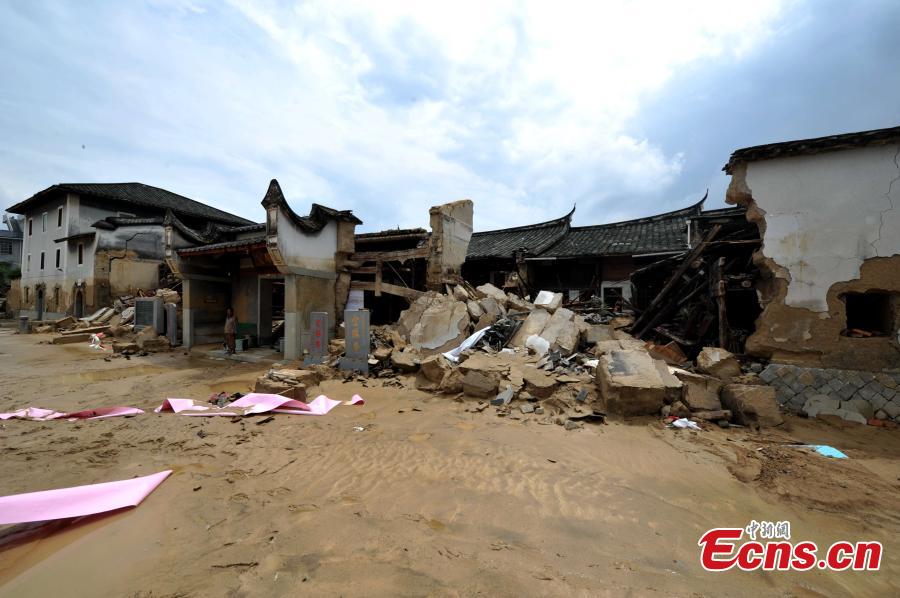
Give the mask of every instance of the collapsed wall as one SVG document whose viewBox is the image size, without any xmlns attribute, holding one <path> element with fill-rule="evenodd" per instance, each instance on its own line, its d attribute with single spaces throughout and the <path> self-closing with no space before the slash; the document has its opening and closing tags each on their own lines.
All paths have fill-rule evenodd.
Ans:
<svg viewBox="0 0 900 598">
<path fill-rule="evenodd" d="M 747 219 L 758 224 L 764 244 L 753 256 L 763 276 L 757 287 L 763 310 L 756 324 L 756 331 L 747 341 L 747 352 L 781 363 L 810 367 L 876 371 L 900 367 L 900 209 L 900 163 L 900 145 L 895 143 L 877 146 L 844 148 L 840 151 L 749 161 L 732 161 L 726 168 L 732 177 L 725 201 L 747 207 Z"/>
</svg>

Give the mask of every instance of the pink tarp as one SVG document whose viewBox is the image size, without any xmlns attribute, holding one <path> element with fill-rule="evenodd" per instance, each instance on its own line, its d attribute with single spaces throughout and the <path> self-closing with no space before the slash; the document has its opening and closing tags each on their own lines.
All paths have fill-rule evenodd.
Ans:
<svg viewBox="0 0 900 598">
<path fill-rule="evenodd" d="M 74 412 L 62 412 L 34 407 L 29 407 L 12 412 L 6 413 L 0 413 L 0 420 L 14 419 L 12 418 L 40 421 L 46 421 L 56 419 L 97 419 L 120 416 L 127 416 L 143 414 L 143 410 L 131 407 L 115 406 L 113 407 L 105 407 Z"/>
<path fill-rule="evenodd" d="M 248 415 L 269 412 L 302 415 L 324 415 L 343 402 L 320 395 L 308 403 L 290 399 L 281 395 L 258 393 L 250 393 L 231 403 L 220 408 L 213 405 L 198 403 L 190 399 L 168 398 L 160 406 L 155 409 L 157 413 L 169 411 L 182 415 L 195 416 L 233 416 Z M 364 404 L 364 400 L 359 395 L 355 395 L 346 403 L 351 405 Z"/>
<path fill-rule="evenodd" d="M 171 469 L 154 474 L 126 480 L 36 492 L 0 497 L 0 524 L 14 524 L 86 516 L 138 505 L 160 484 L 171 474 Z"/>
</svg>

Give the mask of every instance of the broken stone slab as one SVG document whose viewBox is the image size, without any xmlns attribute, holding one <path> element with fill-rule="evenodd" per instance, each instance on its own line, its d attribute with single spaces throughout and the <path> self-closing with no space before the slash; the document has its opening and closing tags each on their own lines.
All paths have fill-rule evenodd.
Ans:
<svg viewBox="0 0 900 598">
<path fill-rule="evenodd" d="M 693 411 L 714 411 L 722 409 L 719 394 L 723 383 L 717 378 L 698 374 L 677 368 L 670 368 L 671 372 L 682 382 L 683 388 L 681 401 Z"/>
<path fill-rule="evenodd" d="M 865 425 L 869 422 L 865 417 L 856 411 L 848 409 L 840 408 L 834 409 L 822 408 L 817 413 L 816 417 L 829 416 L 833 416 L 838 417 L 843 420 Z"/>
<path fill-rule="evenodd" d="M 460 285 L 456 285 L 453 289 L 453 297 L 459 301 L 465 302 L 470 299 L 468 292 Z"/>
<path fill-rule="evenodd" d="M 866 419 L 873 419 L 875 416 L 875 410 L 872 404 L 864 399 L 859 397 L 845 401 L 841 401 L 840 408 L 858 413 Z"/>
<path fill-rule="evenodd" d="M 515 395 L 514 389 L 509 385 L 507 385 L 504 391 L 500 392 L 495 398 L 491 400 L 491 405 L 496 406 L 501 406 L 508 405 L 511 401 Z"/>
<path fill-rule="evenodd" d="M 495 397 L 497 392 L 498 382 L 493 376 L 487 375 L 478 371 L 473 370 L 465 373 L 462 382 L 463 393 L 466 395 L 480 398 Z"/>
<path fill-rule="evenodd" d="M 494 297 L 485 297 L 479 301 L 479 304 L 485 314 L 490 315 L 495 320 L 502 315 L 505 315 L 505 310 L 499 302 Z"/>
<path fill-rule="evenodd" d="M 555 379 L 542 371 L 532 367 L 526 367 L 522 369 L 522 374 L 525 390 L 531 395 L 538 398 L 548 398 L 552 395 L 558 384 Z"/>
<path fill-rule="evenodd" d="M 58 330 L 63 330 L 73 326 L 77 323 L 77 319 L 72 316 L 69 316 L 53 321 L 53 326 Z"/>
<path fill-rule="evenodd" d="M 700 371 L 719 378 L 725 382 L 729 382 L 731 378 L 741 375 L 740 365 L 736 357 L 731 353 L 724 349 L 715 347 L 706 347 L 701 350 L 696 360 L 697 368 Z"/>
<path fill-rule="evenodd" d="M 626 339 L 616 339 L 603 341 L 599 341 L 594 348 L 594 354 L 598 357 L 603 354 L 609 353 L 616 350 L 629 350 L 647 352 L 645 344 L 642 342 L 632 338 Z"/>
<path fill-rule="evenodd" d="M 293 385 L 303 384 L 311 387 L 317 385 L 323 378 L 320 372 L 310 369 L 275 369 L 268 372 L 267 376 L 272 380 L 281 381 Z"/>
<path fill-rule="evenodd" d="M 373 353 L 373 357 L 380 362 L 385 361 L 390 358 L 393 351 L 392 347 L 377 347 Z"/>
<path fill-rule="evenodd" d="M 523 414 L 527 414 L 534 413 L 535 411 L 535 406 L 530 403 L 526 403 L 521 405 L 520 406 L 520 410 Z"/>
<path fill-rule="evenodd" d="M 653 359 L 646 351 L 618 349 L 603 353 L 599 358 L 596 375 L 603 400 L 609 413 L 626 416 L 654 415 L 659 413 L 663 405 L 679 400 L 682 392 L 682 382 L 670 373 L 667 365 L 662 361 Z"/>
<path fill-rule="evenodd" d="M 405 373 L 411 373 L 417 371 L 420 363 L 419 356 L 415 351 L 403 350 L 395 348 L 391 354 L 391 361 L 394 368 Z"/>
<path fill-rule="evenodd" d="M 779 426 L 783 421 L 776 398 L 776 391 L 774 387 L 766 386 L 729 384 L 724 386 L 720 395 L 722 404 L 725 408 L 732 411 L 735 423 L 747 426 L 757 423 L 763 427 Z"/>
<path fill-rule="evenodd" d="M 280 394 L 293 388 L 293 385 L 285 382 L 271 379 L 267 376 L 262 376 L 257 379 L 254 388 L 254 392 L 268 394 Z"/>
<path fill-rule="evenodd" d="M 523 312 L 529 312 L 535 308 L 534 305 L 512 293 L 507 293 L 507 309 L 512 311 Z"/>
<path fill-rule="evenodd" d="M 458 369 L 453 369 L 445 375 L 440 384 L 438 391 L 444 394 L 457 394 L 463 392 L 463 382 L 464 374 Z"/>
<path fill-rule="evenodd" d="M 137 343 L 141 350 L 148 352 L 156 352 L 167 351 L 171 349 L 171 345 L 168 337 L 160 335 L 153 338 L 149 338 Z"/>
<path fill-rule="evenodd" d="M 816 417 L 821 410 L 835 410 L 841 408 L 841 401 L 824 394 L 818 394 L 809 397 L 804 403 L 800 411 L 809 417 Z"/>
<path fill-rule="evenodd" d="M 472 320 L 478 321 L 484 314 L 484 310 L 478 302 L 470 299 L 466 303 L 470 318 Z"/>
<path fill-rule="evenodd" d="M 530 312 L 516 333 L 511 339 L 510 344 L 519 347 L 524 347 L 527 339 L 533 335 L 539 335 L 551 318 L 551 314 L 543 309 L 537 308 Z"/>
<path fill-rule="evenodd" d="M 565 355 L 571 354 L 577 347 L 580 334 L 580 328 L 574 321 L 574 312 L 565 308 L 558 308 L 551 316 L 543 330 L 540 332 L 540 336 L 550 342 L 551 349 L 558 350 Z"/>
<path fill-rule="evenodd" d="M 450 373 L 452 367 L 449 361 L 441 354 L 428 357 L 422 360 L 416 378 L 415 385 L 418 390 L 429 391 L 435 391 L 439 389 L 446 375 Z"/>
<path fill-rule="evenodd" d="M 50 342 L 55 345 L 67 345 L 73 343 L 87 343 L 91 341 L 91 333 L 82 333 L 80 334 L 70 334 L 63 336 L 56 336 Z"/>
<path fill-rule="evenodd" d="M 100 326 L 89 326 L 73 330 L 59 332 L 62 336 L 87 334 L 106 333 L 109 331 L 110 327 L 106 325 Z M 150 329 L 155 336 L 155 330 Z"/>
<path fill-rule="evenodd" d="M 489 283 L 486 283 L 475 288 L 481 294 L 486 298 L 492 298 L 499 304 L 505 307 L 508 300 L 506 294 L 500 289 Z"/>
<path fill-rule="evenodd" d="M 442 353 L 456 347 L 467 337 L 470 321 L 466 304 L 452 299 L 445 301 L 437 299 L 425 309 L 419 322 L 414 325 L 409 336 L 409 341 L 412 346 L 424 354 L 428 355 Z"/>
<path fill-rule="evenodd" d="M 613 329 L 607 325 L 598 324 L 596 325 L 589 325 L 589 326 L 585 333 L 585 340 L 588 344 L 593 345 L 603 341 L 614 340 L 612 336 Z"/>
<path fill-rule="evenodd" d="M 552 313 L 556 311 L 561 306 L 563 301 L 563 297 L 562 293 L 555 293 L 548 291 L 540 291 L 534 299 L 534 303 L 535 307 L 542 308 Z"/>
</svg>

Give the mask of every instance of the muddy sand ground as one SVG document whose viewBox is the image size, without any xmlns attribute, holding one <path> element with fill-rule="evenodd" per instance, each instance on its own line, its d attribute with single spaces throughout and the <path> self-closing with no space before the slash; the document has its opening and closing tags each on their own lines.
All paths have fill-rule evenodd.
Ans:
<svg viewBox="0 0 900 598">
<path fill-rule="evenodd" d="M 340 406 L 324 417 L 280 415 L 260 426 L 261 419 L 197 418 L 151 413 L 166 396 L 204 399 L 214 390 L 247 391 L 266 366 L 200 359 L 178 352 L 107 361 L 86 346 L 50 346 L 42 335 L 21 336 L 0 329 L 0 411 L 31 405 L 63 410 L 121 404 L 147 409 L 146 416 L 79 422 L 5 421 L 0 428 L 0 448 L 4 457 L 0 495 L 123 479 L 170 469 L 175 472 L 137 508 L 74 522 L 0 526 L 0 595 L 7 596 L 472 596 L 884 596 L 900 594 L 900 432 L 835 422 L 789 418 L 786 429 L 757 434 L 744 430 L 674 431 L 653 420 L 590 426 L 571 432 L 524 415 L 519 419 L 466 411 L 472 404 L 381 383 L 325 381 L 319 390 L 337 400 L 359 393 L 367 400 L 364 406 Z M 791 521 L 793 541 L 879 540 L 885 547 L 879 572 L 704 572 L 699 563 L 698 538 L 711 527 L 744 527 L 750 520 Z M 851 457 L 840 462 L 786 446 L 797 441 L 835 445 Z"/>
</svg>

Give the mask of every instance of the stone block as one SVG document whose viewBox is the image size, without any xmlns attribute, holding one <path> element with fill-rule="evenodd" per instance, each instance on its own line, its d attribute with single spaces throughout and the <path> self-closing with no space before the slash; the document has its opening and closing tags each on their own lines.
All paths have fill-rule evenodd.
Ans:
<svg viewBox="0 0 900 598">
<path fill-rule="evenodd" d="M 821 409 L 831 410 L 840 408 L 841 402 L 839 399 L 833 398 L 826 395 L 816 395 L 809 398 L 805 401 L 801 411 L 809 417 L 815 417 Z"/>
<path fill-rule="evenodd" d="M 410 345 L 424 355 L 438 354 L 456 347 L 467 337 L 470 321 L 467 304 L 456 300 L 452 297 L 435 293 L 429 293 L 413 301 L 407 310 L 402 311 L 396 328 L 408 339 Z"/>
<path fill-rule="evenodd" d="M 835 394 L 843 400 L 848 400 L 854 396 L 857 392 L 857 388 L 849 383 L 845 383 Z"/>
<path fill-rule="evenodd" d="M 574 320 L 575 313 L 565 308 L 558 308 L 551 316 L 540 335 L 549 342 L 552 350 L 560 350 L 564 356 L 572 353 L 577 349 L 580 337 L 580 328 Z"/>
<path fill-rule="evenodd" d="M 429 391 L 434 391 L 439 389 L 446 375 L 448 375 L 452 369 L 450 362 L 442 355 L 433 355 L 422 360 L 416 378 L 415 385 L 418 390 Z"/>
<path fill-rule="evenodd" d="M 759 376 L 761 380 L 768 384 L 772 383 L 772 381 L 778 378 L 778 370 L 781 366 L 777 364 L 769 364 L 760 372 Z"/>
<path fill-rule="evenodd" d="M 521 370 L 525 390 L 531 395 L 538 398 L 548 398 L 552 395 L 558 384 L 557 380 L 544 372 L 533 367 L 526 367 Z"/>
<path fill-rule="evenodd" d="M 888 414 L 889 417 L 893 419 L 900 417 L 900 401 L 895 399 L 884 404 L 882 408 L 883 411 Z"/>
<path fill-rule="evenodd" d="M 542 308 L 551 313 L 555 312 L 562 304 L 563 300 L 563 296 L 562 293 L 555 293 L 548 291 L 540 291 L 533 302 L 536 307 Z"/>
<path fill-rule="evenodd" d="M 608 413 L 627 416 L 658 414 L 663 405 L 680 399 L 682 392 L 682 382 L 670 373 L 667 365 L 659 360 L 655 360 L 645 351 L 620 349 L 601 354 L 597 368 L 597 379 Z"/>
<path fill-rule="evenodd" d="M 857 412 L 867 420 L 873 418 L 875 413 L 875 408 L 871 403 L 861 398 L 855 398 L 848 401 L 842 401 L 839 408 Z"/>
<path fill-rule="evenodd" d="M 721 400 L 723 407 L 732 411 L 735 423 L 743 425 L 752 425 L 756 423 L 763 427 L 775 426 L 784 422 L 776 398 L 774 389 L 768 386 L 760 386 L 729 384 L 722 389 Z"/>
<path fill-rule="evenodd" d="M 474 300 L 468 300 L 466 303 L 468 312 L 470 316 L 471 320 L 476 321 L 480 319 L 484 314 L 484 310 L 478 302 Z"/>
<path fill-rule="evenodd" d="M 393 367 L 401 372 L 408 373 L 414 372 L 418 369 L 420 362 L 419 355 L 413 351 L 406 350 L 402 350 L 395 348 L 391 354 L 391 360 Z"/>
<path fill-rule="evenodd" d="M 681 401 L 692 411 L 716 411 L 722 409 L 719 394 L 722 384 L 718 378 L 704 376 L 681 370 L 676 368 L 675 375 L 683 384 Z"/>
<path fill-rule="evenodd" d="M 551 314 L 543 309 L 534 309 L 526 318 L 516 333 L 511 340 L 510 344 L 517 347 L 524 347 L 526 339 L 532 335 L 539 335 L 551 318 Z"/>
<path fill-rule="evenodd" d="M 714 347 L 705 347 L 701 351 L 696 360 L 698 370 L 728 382 L 732 377 L 741 375 L 740 364 L 733 354 L 723 349 Z"/>
<path fill-rule="evenodd" d="M 473 370 L 465 373 L 462 380 L 462 389 L 464 394 L 469 396 L 483 398 L 489 397 L 494 398 L 497 393 L 498 385 L 498 379 L 494 377 L 478 371 Z"/>
<path fill-rule="evenodd" d="M 493 298 L 497 303 L 505 308 L 508 299 L 505 293 L 500 289 L 489 283 L 486 283 L 475 288 L 485 298 Z"/>
<path fill-rule="evenodd" d="M 589 327 L 585 334 L 585 339 L 587 343 L 593 345 L 602 341 L 613 340 L 611 327 L 607 325 L 589 325 Z"/>
</svg>

